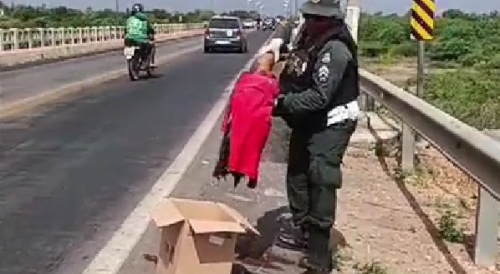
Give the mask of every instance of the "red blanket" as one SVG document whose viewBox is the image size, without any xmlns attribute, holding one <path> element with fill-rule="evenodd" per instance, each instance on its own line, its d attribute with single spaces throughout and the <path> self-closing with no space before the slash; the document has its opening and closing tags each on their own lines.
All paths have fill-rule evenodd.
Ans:
<svg viewBox="0 0 500 274">
<path fill-rule="evenodd" d="M 225 169 L 226 174 L 229 173 L 235 175 L 237 180 L 244 176 L 248 177 L 250 187 L 255 187 L 257 182 L 259 165 L 262 153 L 271 130 L 272 112 L 274 106 L 274 102 L 279 93 L 278 83 L 273 74 L 253 73 L 244 73 L 236 84 L 227 109 L 222 129 L 224 134 L 224 138 L 219 157 L 219 169 Z M 217 166 L 214 172 L 214 176 L 218 177 L 225 172 L 217 172 Z"/>
</svg>

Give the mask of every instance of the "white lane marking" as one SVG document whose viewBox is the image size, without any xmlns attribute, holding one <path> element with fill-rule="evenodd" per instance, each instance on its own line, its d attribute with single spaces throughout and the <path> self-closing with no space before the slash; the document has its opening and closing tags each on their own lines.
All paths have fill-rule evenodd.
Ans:
<svg viewBox="0 0 500 274">
<path fill-rule="evenodd" d="M 181 179 L 212 130 L 225 109 L 230 94 L 234 87 L 235 83 L 241 74 L 249 69 L 258 56 L 258 52 L 247 62 L 245 66 L 236 76 L 226 88 L 224 93 L 211 110 L 185 145 L 174 161 L 161 176 L 150 191 L 125 220 L 120 227 L 87 267 L 81 274 L 116 274 L 120 269 L 134 248 L 146 231 L 150 220 L 150 213 L 159 202 L 170 194 Z M 265 46 L 270 40 L 272 35 L 264 44 Z"/>
</svg>

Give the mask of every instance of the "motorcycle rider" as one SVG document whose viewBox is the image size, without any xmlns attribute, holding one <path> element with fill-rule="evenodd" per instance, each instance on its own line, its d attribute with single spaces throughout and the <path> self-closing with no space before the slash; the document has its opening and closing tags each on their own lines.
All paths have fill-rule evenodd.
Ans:
<svg viewBox="0 0 500 274">
<path fill-rule="evenodd" d="M 154 39 L 155 31 L 153 27 L 148 20 L 147 16 L 144 12 L 144 8 L 142 4 L 138 3 L 134 3 L 132 7 L 131 12 L 131 16 L 127 20 L 125 32 L 125 46 L 138 46 L 147 51 L 147 53 L 151 55 L 151 60 L 150 67 L 156 67 L 155 60 L 155 50 Z"/>
</svg>

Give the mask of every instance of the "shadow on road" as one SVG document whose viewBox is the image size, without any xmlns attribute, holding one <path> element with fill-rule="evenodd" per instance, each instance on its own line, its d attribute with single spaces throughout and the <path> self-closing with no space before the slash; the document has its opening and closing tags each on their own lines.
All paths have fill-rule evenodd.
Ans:
<svg viewBox="0 0 500 274">
<path fill-rule="evenodd" d="M 259 236 L 251 236 L 241 237 L 237 244 L 236 248 L 236 252 L 239 259 L 249 258 L 258 259 L 262 258 L 266 251 L 272 246 L 279 231 L 280 225 L 278 221 L 277 221 L 280 216 L 289 210 L 285 207 L 281 207 L 264 213 L 264 215 L 257 220 L 256 229 L 262 234 Z"/>
</svg>

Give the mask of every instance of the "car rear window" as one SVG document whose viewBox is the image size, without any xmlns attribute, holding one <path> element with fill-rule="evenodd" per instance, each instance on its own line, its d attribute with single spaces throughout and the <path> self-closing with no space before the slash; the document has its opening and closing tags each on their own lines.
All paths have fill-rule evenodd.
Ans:
<svg viewBox="0 0 500 274">
<path fill-rule="evenodd" d="M 212 19 L 209 23 L 208 27 L 211 28 L 231 29 L 235 29 L 239 28 L 239 24 L 238 20 L 234 19 Z"/>
</svg>

